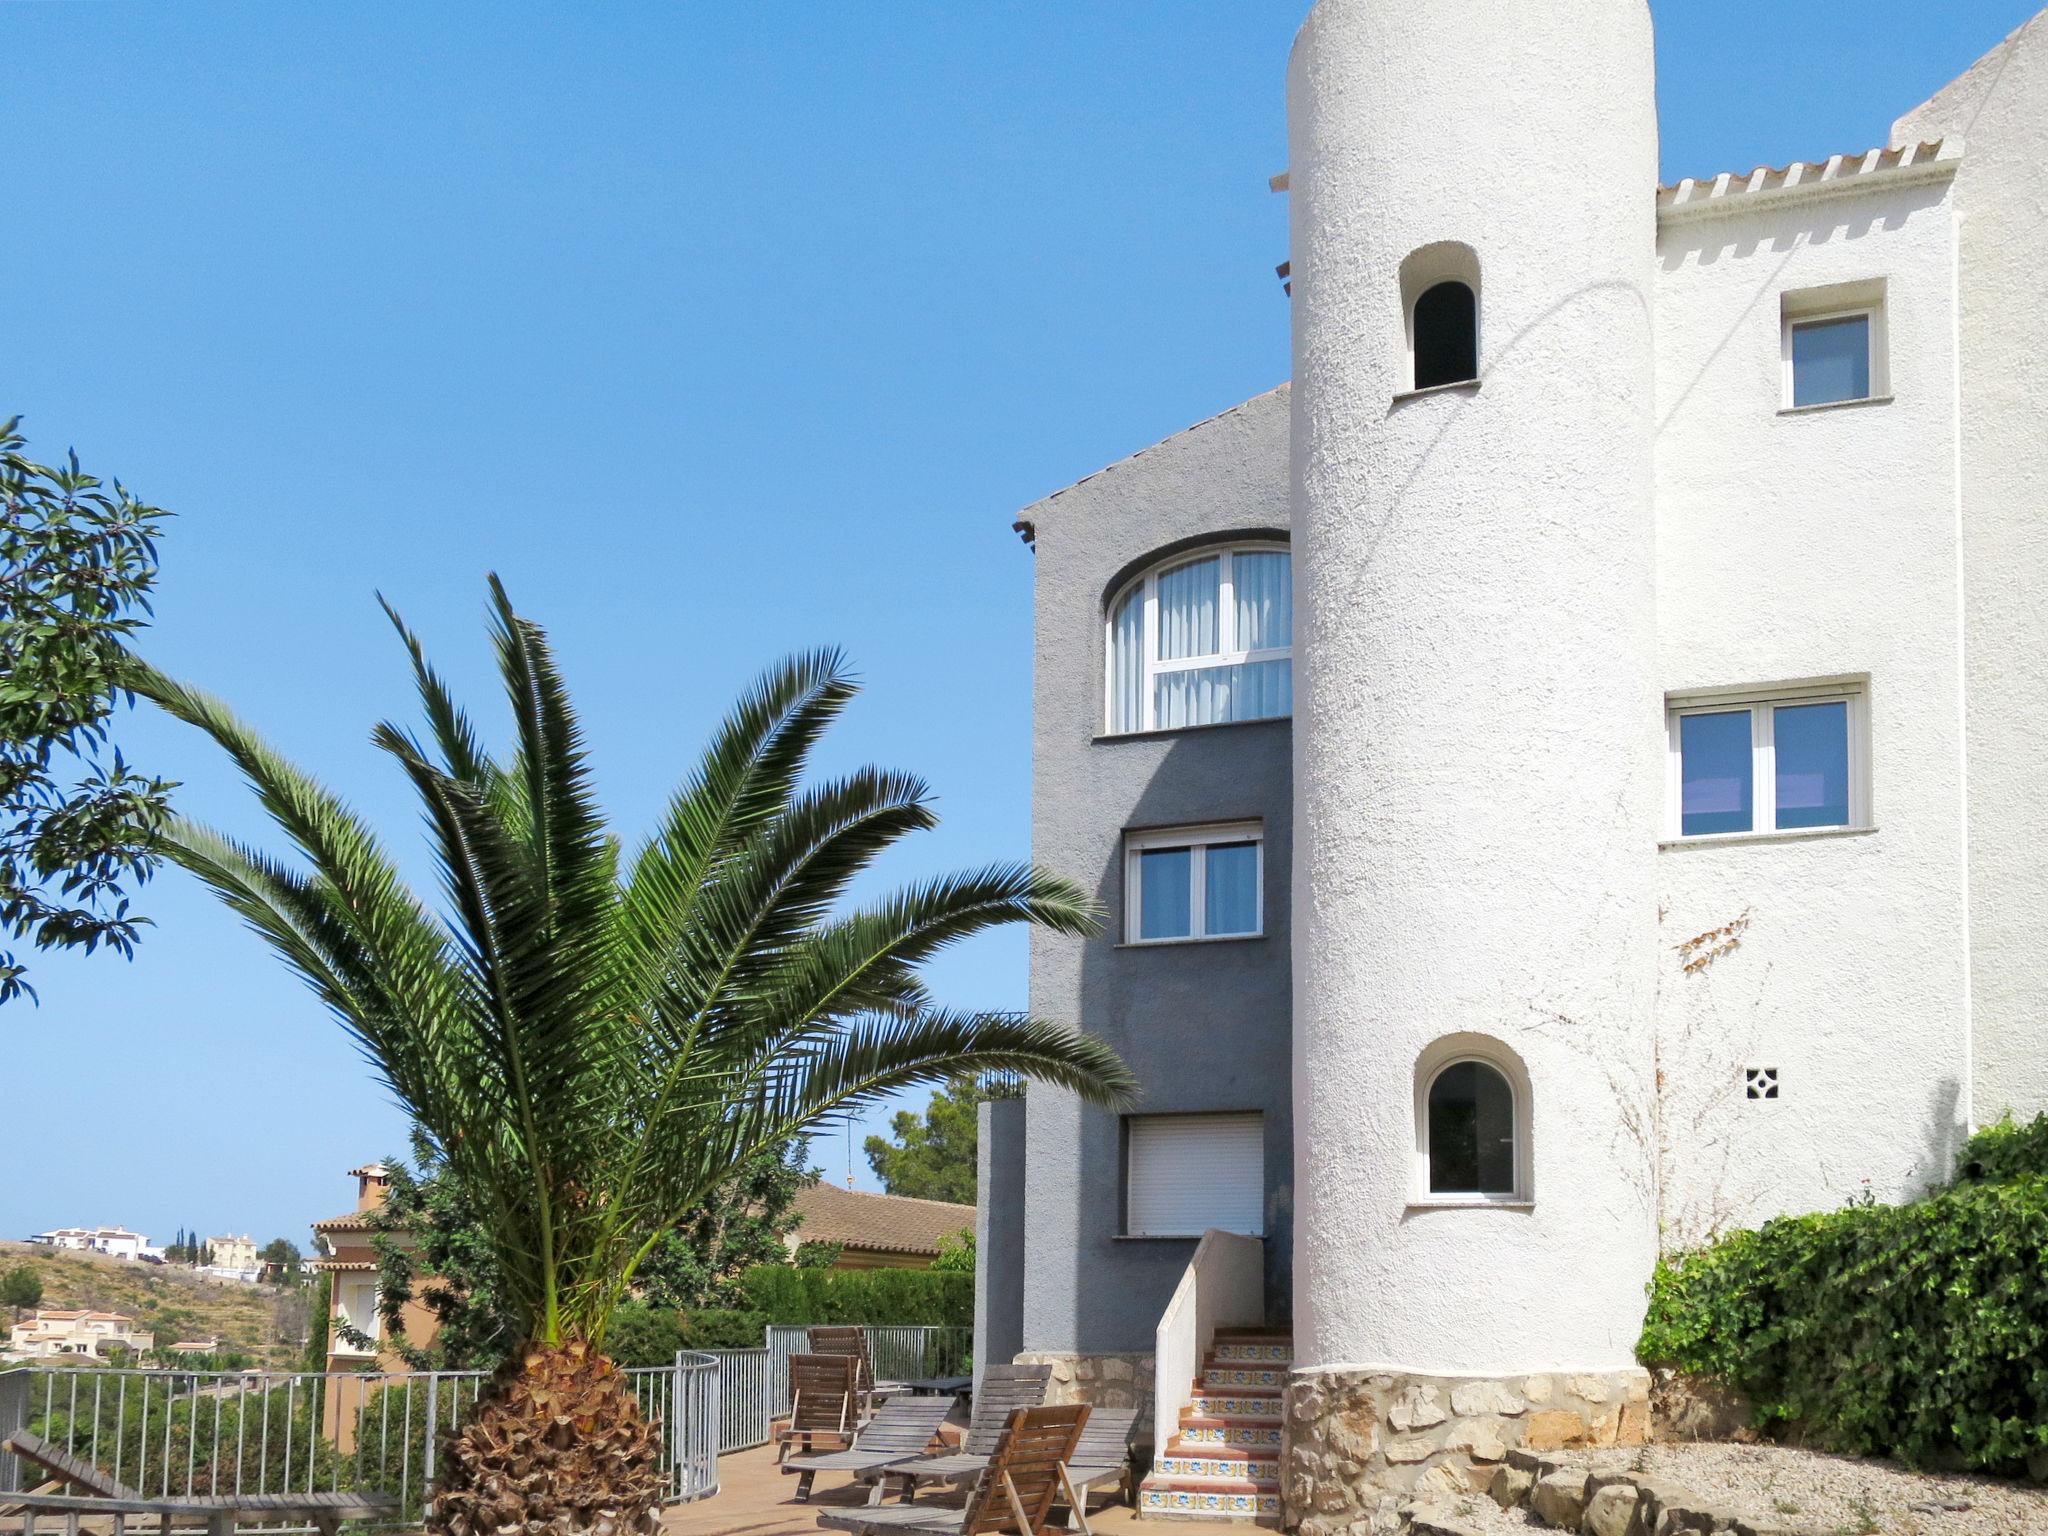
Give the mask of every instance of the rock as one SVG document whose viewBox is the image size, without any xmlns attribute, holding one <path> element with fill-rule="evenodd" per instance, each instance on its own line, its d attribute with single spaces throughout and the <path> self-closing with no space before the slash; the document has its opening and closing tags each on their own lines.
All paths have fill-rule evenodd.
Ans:
<svg viewBox="0 0 2048 1536">
<path fill-rule="evenodd" d="M 1615 1443 L 1624 1446 L 1640 1446 L 1648 1439 L 1649 1413 L 1647 1402 L 1638 1402 L 1631 1400 L 1623 1405 L 1620 1415 Z"/>
<path fill-rule="evenodd" d="M 1484 1536 L 1479 1527 L 1460 1518 L 1453 1508 L 1439 1504 L 1427 1504 L 1412 1510 L 1407 1518 L 1407 1530 L 1417 1536 Z"/>
<path fill-rule="evenodd" d="M 1607 1382 L 1598 1376 L 1575 1374 L 1566 1379 L 1566 1392 L 1587 1402 L 1597 1404 L 1606 1402 L 1610 1394 Z"/>
<path fill-rule="evenodd" d="M 1546 1376 L 1534 1376 L 1526 1379 L 1522 1384 L 1522 1395 L 1531 1404 L 1547 1404 L 1553 1399 L 1553 1379 Z"/>
<path fill-rule="evenodd" d="M 1377 1424 L 1368 1418 L 1361 1424 L 1356 1420 L 1340 1419 L 1327 1426 L 1325 1439 L 1328 1449 L 1335 1456 L 1353 1463 L 1362 1463 L 1369 1460 L 1376 1452 L 1379 1443 Z"/>
<path fill-rule="evenodd" d="M 1583 1444 L 1587 1435 L 1584 1423 L 1577 1413 L 1552 1409 L 1534 1413 L 1528 1418 L 1522 1441 L 1524 1448 L 1533 1451 L 1555 1450 Z"/>
<path fill-rule="evenodd" d="M 1411 1464 L 1425 1461 L 1439 1449 L 1435 1437 L 1424 1435 L 1400 1437 L 1386 1443 L 1384 1454 L 1390 1463 Z"/>
<path fill-rule="evenodd" d="M 1286 1399 L 1288 1421 L 1298 1427 L 1315 1423 L 1322 1415 L 1325 1407 L 1325 1394 L 1321 1385 L 1312 1379 L 1294 1382 L 1289 1388 Z"/>
<path fill-rule="evenodd" d="M 1658 1440 L 1732 1440 L 1749 1431 L 1753 1416 L 1750 1403 L 1738 1393 L 1703 1378 L 1681 1375 L 1668 1370 L 1658 1371 L 1650 1394 L 1650 1415 Z"/>
<path fill-rule="evenodd" d="M 1504 1459 L 1507 1450 L 1496 1424 L 1483 1419 L 1459 1423 L 1443 1440 L 1443 1448 L 1448 1451 L 1462 1451 L 1476 1461 L 1497 1462 Z"/>
<path fill-rule="evenodd" d="M 1498 1381 L 1461 1382 L 1452 1389 L 1451 1403 L 1454 1413 L 1463 1416 L 1490 1414 L 1513 1417 L 1527 1411 L 1527 1402 Z"/>
<path fill-rule="evenodd" d="M 1641 1527 L 1636 1517 L 1640 1499 L 1638 1491 L 1632 1484 L 1618 1483 L 1597 1489 L 1587 1503 L 1580 1528 L 1588 1536 L 1640 1536 Z"/>
<path fill-rule="evenodd" d="M 1449 1416 L 1442 1405 L 1440 1394 L 1435 1387 L 1414 1383 L 1398 1394 L 1387 1416 L 1395 1429 L 1405 1431 L 1432 1426 L 1444 1422 Z"/>
<path fill-rule="evenodd" d="M 1561 1470 L 1547 1475 L 1537 1481 L 1531 1491 L 1529 1506 L 1538 1517 L 1553 1527 L 1569 1530 L 1578 1530 L 1587 1507 L 1587 1479 L 1584 1471 Z"/>
<path fill-rule="evenodd" d="M 1714 1516 L 1710 1509 L 1694 1504 L 1659 1505 L 1655 1525 L 1651 1527 L 1650 1536 L 1688 1536 L 1691 1532 L 1706 1536 L 1716 1530 Z"/>
<path fill-rule="evenodd" d="M 1132 1362 L 1122 1357 L 1110 1356 L 1103 1359 L 1101 1370 L 1102 1379 L 1106 1382 L 1127 1383 L 1133 1381 L 1135 1373 Z"/>
<path fill-rule="evenodd" d="M 1452 1467 L 1441 1463 L 1427 1469 L 1417 1481 L 1413 1491 L 1419 1499 L 1454 1498 L 1463 1496 L 1471 1491 L 1463 1477 Z"/>
<path fill-rule="evenodd" d="M 1536 1480 L 1532 1473 L 1514 1465 L 1504 1465 L 1495 1469 L 1487 1490 L 1488 1494 L 1498 1506 L 1505 1510 L 1517 1507 L 1525 1501 Z"/>
</svg>

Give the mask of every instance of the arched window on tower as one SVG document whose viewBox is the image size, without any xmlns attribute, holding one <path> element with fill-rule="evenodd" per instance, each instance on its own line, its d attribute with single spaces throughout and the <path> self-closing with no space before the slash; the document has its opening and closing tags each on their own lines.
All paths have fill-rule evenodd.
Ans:
<svg viewBox="0 0 2048 1536">
<path fill-rule="evenodd" d="M 1453 279 L 1436 283 L 1416 298 L 1413 319 L 1414 388 L 1418 390 L 1473 380 L 1477 375 L 1477 303 L 1475 293 L 1466 283 Z"/>
<path fill-rule="evenodd" d="M 1400 271 L 1402 313 L 1408 362 L 1407 389 L 1416 391 L 1477 382 L 1479 375 L 1480 270 L 1476 251 L 1461 242 L 1445 241 L 1421 247 L 1404 259 Z"/>
<path fill-rule="evenodd" d="M 1514 1094 L 1505 1076 L 1490 1064 L 1474 1059 L 1449 1064 L 1436 1074 L 1428 1093 L 1428 1140 L 1431 1193 L 1500 1196 L 1514 1193 L 1515 1133 Z"/>
<path fill-rule="evenodd" d="M 1442 1037 L 1423 1051 L 1416 1064 L 1417 1202 L 1426 1205 L 1525 1204 L 1531 1200 L 1530 1082 L 1520 1058 L 1500 1040 L 1470 1033 Z"/>
</svg>

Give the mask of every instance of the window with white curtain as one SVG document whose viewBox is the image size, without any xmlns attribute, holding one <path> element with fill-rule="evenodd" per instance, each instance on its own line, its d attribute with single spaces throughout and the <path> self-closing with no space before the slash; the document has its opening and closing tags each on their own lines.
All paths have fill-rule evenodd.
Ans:
<svg viewBox="0 0 2048 1536">
<path fill-rule="evenodd" d="M 1245 544 L 1210 549 L 1156 567 L 1130 583 L 1112 605 L 1107 626 L 1107 730 L 1113 734 L 1284 717 L 1291 714 L 1292 583 L 1290 554 L 1283 545 Z"/>
<path fill-rule="evenodd" d="M 1258 936 L 1262 931 L 1262 825 L 1254 822 L 1132 832 L 1126 835 L 1125 926 L 1127 943 L 1147 944 Z"/>
</svg>

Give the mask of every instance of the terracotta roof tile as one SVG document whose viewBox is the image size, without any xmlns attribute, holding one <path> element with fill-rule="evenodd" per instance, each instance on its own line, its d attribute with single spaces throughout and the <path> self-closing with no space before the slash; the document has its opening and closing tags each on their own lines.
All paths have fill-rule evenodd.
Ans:
<svg viewBox="0 0 2048 1536">
<path fill-rule="evenodd" d="M 841 1242 L 846 1248 L 936 1255 L 941 1240 L 974 1225 L 976 1206 L 849 1190 L 822 1182 L 800 1190 L 793 1205 L 801 1220 L 795 1235 L 800 1241 Z"/>
</svg>

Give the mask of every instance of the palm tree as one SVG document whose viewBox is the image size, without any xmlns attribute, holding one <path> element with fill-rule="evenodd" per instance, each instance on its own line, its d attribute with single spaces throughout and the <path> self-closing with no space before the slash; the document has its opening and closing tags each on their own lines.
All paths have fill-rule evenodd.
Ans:
<svg viewBox="0 0 2048 1536">
<path fill-rule="evenodd" d="M 494 644 L 517 730 L 510 759 L 496 760 L 398 615 L 385 605 L 412 658 L 427 740 L 386 722 L 373 732 L 418 790 L 440 868 L 442 907 L 410 891 L 364 821 L 213 699 L 137 662 L 134 688 L 224 747 L 303 863 L 287 863 L 207 828 L 178 820 L 167 830 L 167 853 L 217 892 L 323 999 L 485 1218 L 516 1330 L 525 1339 L 447 1449 L 428 1523 L 458 1535 L 651 1529 L 660 1492 L 656 1438 L 619 1370 L 602 1353 L 607 1325 L 647 1253 L 747 1159 L 894 1091 L 986 1068 L 1018 1071 L 1103 1103 L 1127 1102 L 1135 1081 L 1110 1048 L 1067 1027 L 1010 1014 L 957 1012 L 935 1003 L 918 967 L 943 946 L 1003 924 L 1030 921 L 1073 936 L 1094 930 L 1094 905 L 1074 884 L 1022 865 L 1001 865 L 939 878 L 848 908 L 847 884 L 902 837 L 936 824 L 923 782 L 875 767 L 807 786 L 804 767 L 817 740 L 857 691 L 837 653 L 812 653 L 775 667 L 735 706 L 637 854 L 626 862 L 595 808 L 580 730 L 541 628 L 516 614 L 494 577 Z"/>
</svg>

